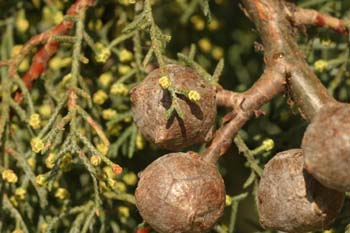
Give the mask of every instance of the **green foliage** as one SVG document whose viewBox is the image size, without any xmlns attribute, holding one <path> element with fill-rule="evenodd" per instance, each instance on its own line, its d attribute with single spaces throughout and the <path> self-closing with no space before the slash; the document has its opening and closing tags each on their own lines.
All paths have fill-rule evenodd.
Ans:
<svg viewBox="0 0 350 233">
<path fill-rule="evenodd" d="M 129 91 L 145 78 L 148 72 L 157 67 L 171 62 L 191 66 L 208 82 L 236 91 L 245 91 L 257 80 L 263 68 L 263 56 L 254 50 L 254 42 L 259 42 L 257 34 L 252 31 L 253 26 L 239 8 L 237 1 L 219 0 L 134 1 L 120 0 L 97 1 L 96 5 L 74 17 L 63 15 L 75 1 L 30 1 L 18 0 L 0 2 L 0 22 L 0 61 L 18 57 L 15 76 L 10 77 L 7 65 L 0 68 L 1 81 L 0 86 L 0 173 L 11 168 L 19 179 L 16 183 L 7 182 L 2 176 L 0 184 L 0 232 L 73 232 L 131 232 L 144 225 L 136 209 L 133 194 L 137 180 L 136 174 L 164 152 L 148 144 L 141 136 L 132 120 L 130 109 Z M 213 228 L 214 232 L 263 232 L 258 223 L 254 200 L 258 181 L 264 165 L 277 151 L 298 147 L 306 124 L 298 115 L 291 112 L 283 97 L 279 97 L 262 107 L 265 115 L 248 123 L 234 140 L 235 145 L 222 160 L 219 166 L 225 180 L 229 202 L 223 219 Z M 308 60 L 332 95 L 342 101 L 349 101 L 350 80 L 349 63 L 349 39 L 329 30 L 316 28 L 300 37 L 300 44 Z M 75 25 L 67 34 L 51 36 L 49 41 L 59 42 L 60 46 L 44 71 L 30 89 L 21 79 L 30 67 L 32 56 L 48 41 L 32 45 L 17 56 L 19 50 L 32 36 L 45 31 L 60 23 L 64 18 Z M 349 1 L 299 0 L 300 6 L 314 8 L 341 18 L 350 17 Z M 348 198 L 343 211 L 333 227 L 335 232 L 349 231 Z M 225 110 L 220 109 L 217 121 L 221 123 Z M 17 189 L 25 189 L 25 194 L 18 195 Z M 265 144 L 270 138 L 275 146 Z M 177 113 L 181 116 L 181 110 L 174 106 Z M 123 168 L 123 172 L 118 174 L 119 165 Z M 21 101 L 17 98 L 20 92 Z"/>
</svg>

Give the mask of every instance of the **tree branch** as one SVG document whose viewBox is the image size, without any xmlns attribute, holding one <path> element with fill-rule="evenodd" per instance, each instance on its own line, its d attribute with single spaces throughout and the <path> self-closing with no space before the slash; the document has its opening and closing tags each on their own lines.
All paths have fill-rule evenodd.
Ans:
<svg viewBox="0 0 350 233">
<path fill-rule="evenodd" d="M 233 109 L 232 113 L 228 115 L 229 117 L 229 122 L 221 127 L 215 134 L 214 138 L 210 146 L 205 151 L 203 154 L 203 158 L 208 161 L 215 163 L 219 158 L 222 155 L 226 152 L 232 143 L 232 138 L 236 135 L 238 131 L 250 118 L 254 114 L 259 115 L 258 109 L 264 104 L 271 100 L 275 96 L 279 94 L 285 90 L 286 81 L 283 69 L 284 68 L 282 63 L 276 63 L 273 67 L 265 69 L 265 71 L 258 81 L 248 90 L 242 94 L 230 92 L 226 90 L 219 90 L 217 94 L 218 99 L 218 104 L 225 106 L 232 107 Z"/>
<path fill-rule="evenodd" d="M 287 76 L 287 81 L 288 93 L 293 101 L 298 105 L 301 115 L 308 120 L 311 120 L 319 111 L 323 105 L 336 102 L 328 93 L 326 89 L 318 79 L 312 70 L 306 62 L 304 56 L 298 47 L 296 36 L 292 34 L 293 28 L 284 9 L 286 4 L 283 0 L 242 0 L 243 3 L 251 19 L 255 24 L 264 45 L 265 57 L 266 64 L 274 64 L 278 56 L 285 64 Z"/>
<path fill-rule="evenodd" d="M 32 88 L 32 83 L 46 70 L 47 64 L 49 60 L 56 52 L 60 43 L 52 39 L 56 36 L 65 35 L 75 24 L 69 20 L 65 20 L 53 28 L 47 31 L 34 36 L 25 44 L 16 57 L 12 58 L 9 65 L 8 73 L 10 77 L 16 76 L 17 72 L 17 66 L 30 51 L 33 47 L 39 44 L 46 43 L 33 57 L 31 66 L 22 79 L 28 89 Z M 77 16 L 79 11 L 90 6 L 94 4 L 95 0 L 78 0 L 67 10 L 67 15 L 73 17 Z M 22 95 L 19 91 L 16 94 L 16 102 L 22 102 Z"/>
<path fill-rule="evenodd" d="M 300 113 L 305 119 L 310 120 L 317 114 L 324 105 L 337 102 L 328 93 L 326 89 L 318 79 L 312 70 L 306 62 L 304 56 L 298 47 L 297 40 L 297 36 L 293 34 L 293 27 L 290 21 L 290 12 L 285 10 L 287 5 L 291 9 L 291 4 L 285 2 L 281 0 L 242 0 L 245 8 L 245 12 L 255 24 L 261 38 L 264 48 L 264 60 L 267 67 L 264 73 L 258 81 L 247 91 L 241 94 L 237 93 L 233 93 L 223 90 L 218 90 L 217 95 L 217 103 L 220 105 L 233 108 L 233 112 L 225 118 L 230 121 L 221 127 L 216 133 L 211 144 L 204 153 L 204 159 L 211 162 L 216 162 L 219 157 L 226 152 L 232 142 L 232 139 L 238 131 L 254 113 L 259 116 L 258 109 L 265 103 L 271 100 L 272 98 L 286 89 L 292 100 L 298 105 Z M 335 28 L 334 19 L 329 16 L 321 15 L 328 22 L 328 26 Z M 305 11 L 296 8 L 296 17 Z"/>
<path fill-rule="evenodd" d="M 339 19 L 330 15 L 311 9 L 306 9 L 298 7 L 297 7 L 293 4 L 286 4 L 285 11 L 286 9 L 286 13 L 290 18 L 294 25 L 298 26 L 301 25 L 312 25 L 320 27 L 329 28 L 335 31 L 344 35 L 348 35 L 349 33 L 349 28 L 346 27 L 350 25 L 350 20 L 347 20 Z"/>
</svg>

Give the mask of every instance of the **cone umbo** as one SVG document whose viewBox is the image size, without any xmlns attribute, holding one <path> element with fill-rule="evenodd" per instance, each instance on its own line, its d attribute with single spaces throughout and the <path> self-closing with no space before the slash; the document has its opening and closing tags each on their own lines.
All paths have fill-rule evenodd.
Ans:
<svg viewBox="0 0 350 233">
<path fill-rule="evenodd" d="M 308 127 L 303 137 L 302 148 L 304 150 L 305 164 L 306 169 L 320 182 L 327 187 L 342 191 L 350 191 L 350 110 L 350 104 L 333 104 L 324 106 Z"/>
<path fill-rule="evenodd" d="M 137 208 L 145 221 L 158 232 L 163 233 L 199 233 L 208 231 L 222 215 L 225 205 L 225 189 L 223 180 L 214 163 L 207 162 L 195 152 L 179 153 L 170 153 L 159 158 L 152 163 L 140 174 L 140 178 L 135 195 Z"/>
<path fill-rule="evenodd" d="M 131 91 L 132 111 L 134 120 L 140 131 L 145 138 L 160 147 L 171 150 L 179 150 L 185 147 L 210 140 L 212 136 L 212 130 L 214 125 L 216 114 L 216 109 L 215 92 L 214 88 L 196 73 L 193 69 L 178 65 L 165 65 L 162 69 L 155 69 L 136 87 Z M 170 91 L 161 87 L 158 80 L 163 77 L 167 77 L 171 85 L 172 90 L 177 90 L 187 92 L 191 90 L 197 92 L 200 96 L 199 101 L 192 101 L 184 94 L 177 93 L 176 97 L 172 96 Z M 171 107 L 175 97 L 179 106 L 177 106 L 183 113 L 182 119 L 179 114 L 174 110 L 167 119 L 167 112 Z"/>
<path fill-rule="evenodd" d="M 303 152 L 301 149 L 293 149 L 276 154 L 265 166 L 264 171 L 259 185 L 258 194 L 258 207 L 260 222 L 264 228 L 284 231 L 289 232 L 306 232 L 321 229 L 326 229 L 340 211 L 344 201 L 345 194 L 325 187 L 305 171 L 304 167 Z"/>
</svg>

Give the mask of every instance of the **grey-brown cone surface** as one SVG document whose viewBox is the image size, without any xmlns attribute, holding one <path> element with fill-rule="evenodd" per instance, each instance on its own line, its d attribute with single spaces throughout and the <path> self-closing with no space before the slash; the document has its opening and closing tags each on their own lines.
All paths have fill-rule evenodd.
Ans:
<svg viewBox="0 0 350 233">
<path fill-rule="evenodd" d="M 327 227 L 335 218 L 341 209 L 344 201 L 345 194 L 325 187 L 305 171 L 304 166 L 303 153 L 301 149 L 293 149 L 276 154 L 266 165 L 259 185 L 258 194 L 258 206 L 260 222 L 263 227 L 269 229 L 279 230 L 287 232 L 307 232 L 322 229 L 327 229 Z"/>
<path fill-rule="evenodd" d="M 305 168 L 320 182 L 327 187 L 335 189 L 339 191 L 350 191 L 350 104 L 336 104 L 334 105 L 323 107 L 318 115 L 313 119 L 311 124 L 308 127 L 303 137 L 302 148 L 304 150 L 305 164 Z"/>
<path fill-rule="evenodd" d="M 197 153 L 191 152 L 186 153 L 173 153 L 162 156 L 149 165 L 141 174 L 135 195 L 137 208 L 145 221 L 150 224 L 152 228 L 161 233 L 200 233 L 209 231 L 222 215 L 225 205 L 225 189 L 223 180 L 215 165 L 204 161 Z"/>
<path fill-rule="evenodd" d="M 215 92 L 214 88 L 200 77 L 193 69 L 178 65 L 166 65 L 162 71 L 159 69 L 154 70 L 136 87 L 131 91 L 132 111 L 135 122 L 143 136 L 149 141 L 162 148 L 176 151 L 197 143 L 202 143 L 211 139 L 213 129 L 216 115 L 216 107 Z M 200 100 L 196 102 L 192 102 L 184 95 L 177 95 L 176 99 L 184 115 L 183 120 L 174 112 L 168 120 L 166 118 L 166 112 L 170 107 L 172 102 L 172 98 L 168 90 L 164 90 L 159 84 L 159 80 L 163 75 L 167 75 L 174 89 L 190 91 L 190 90 L 197 91 L 200 95 Z"/>
</svg>

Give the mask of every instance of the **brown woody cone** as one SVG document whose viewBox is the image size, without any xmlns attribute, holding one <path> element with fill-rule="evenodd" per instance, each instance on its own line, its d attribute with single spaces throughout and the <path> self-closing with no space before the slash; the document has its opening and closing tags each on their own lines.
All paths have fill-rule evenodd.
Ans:
<svg viewBox="0 0 350 233">
<path fill-rule="evenodd" d="M 290 232 L 307 232 L 326 228 L 335 218 L 341 209 L 344 199 L 344 193 L 329 189 L 323 186 L 315 179 L 304 170 L 303 154 L 301 149 L 293 149 L 276 154 L 266 165 L 259 185 L 258 196 L 258 207 L 261 225 L 265 228 Z"/>
<path fill-rule="evenodd" d="M 216 110 L 215 91 L 213 87 L 202 79 L 193 69 L 178 65 L 167 65 L 161 69 L 154 70 L 135 88 L 131 91 L 132 111 L 136 124 L 145 138 L 160 147 L 171 150 L 178 150 L 194 144 L 206 142 L 211 139 L 216 115 Z M 159 84 L 159 79 L 166 74 L 171 82 L 172 87 L 181 90 L 192 90 L 196 91 L 200 94 L 201 98 L 198 102 L 192 102 L 184 95 L 178 95 L 176 98 L 184 115 L 183 120 L 177 115 L 173 113 L 167 121 L 166 116 L 166 112 L 170 107 L 172 99 L 168 91 L 163 89 Z"/>
<path fill-rule="evenodd" d="M 305 168 L 320 182 L 327 187 L 335 189 L 339 191 L 350 191 L 350 104 L 335 104 L 333 105 L 323 107 L 319 114 L 314 119 L 305 132 L 302 144 L 302 149 L 304 150 L 305 164 Z"/>
<path fill-rule="evenodd" d="M 225 189 L 223 180 L 214 163 L 205 162 L 197 153 L 191 152 L 187 153 L 170 153 L 159 158 L 147 167 L 141 174 L 137 189 L 135 194 L 137 207 L 144 220 L 152 226 L 157 232 L 164 233 L 200 233 L 208 231 L 222 215 L 225 205 Z"/>
</svg>

